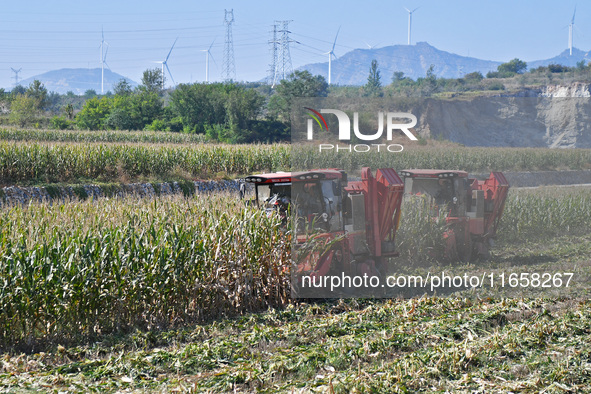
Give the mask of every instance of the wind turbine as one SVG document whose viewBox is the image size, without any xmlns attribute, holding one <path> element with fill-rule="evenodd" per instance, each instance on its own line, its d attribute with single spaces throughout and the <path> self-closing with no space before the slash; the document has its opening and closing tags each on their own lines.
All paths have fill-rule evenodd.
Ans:
<svg viewBox="0 0 591 394">
<path fill-rule="evenodd" d="M 215 41 L 215 39 L 214 39 L 208 49 L 204 50 L 201 50 L 201 52 L 206 52 L 206 77 L 205 82 L 208 83 L 209 81 L 209 61 L 210 55 L 215 64 L 215 60 L 211 54 L 210 50 L 213 45 Z"/>
<path fill-rule="evenodd" d="M 574 23 L 576 11 L 576 5 L 575 7 L 572 19 L 570 24 L 569 25 L 569 44 L 570 54 L 572 57 L 573 41 L 573 33 Z"/>
<path fill-rule="evenodd" d="M 174 42 L 167 56 L 164 61 L 156 61 L 156 63 L 160 63 L 162 68 L 162 89 L 164 89 L 165 88 L 164 83 L 164 68 L 165 66 L 171 79 L 174 87 L 175 83 L 169 68 L 167 62 L 174 47 L 178 39 L 178 37 L 177 37 Z"/>
<path fill-rule="evenodd" d="M 335 56 L 334 51 L 339 32 L 341 27 L 339 25 L 339 29 L 337 31 L 334 42 L 333 43 L 332 49 L 328 52 L 327 52 L 323 54 L 328 54 L 329 61 L 328 64 L 328 85 L 332 84 L 331 83 L 331 63 L 333 56 L 336 60 L 336 54 Z"/>
<path fill-rule="evenodd" d="M 101 71 L 101 94 L 104 94 L 104 67 L 106 64 L 109 69 L 111 69 L 110 68 L 106 62 L 106 58 L 108 50 L 109 45 L 108 43 L 104 41 L 104 31 L 105 30 L 101 29 L 101 33 L 102 37 L 100 46 L 100 50 L 101 54 L 100 53 Z M 105 45 L 107 46 L 106 51 L 105 49 Z"/>
<path fill-rule="evenodd" d="M 412 17 L 412 13 L 413 13 L 418 9 L 421 7 L 418 7 L 411 11 L 405 7 L 403 8 L 409 13 L 408 26 L 408 45 L 411 45 L 411 31 Z"/>
</svg>

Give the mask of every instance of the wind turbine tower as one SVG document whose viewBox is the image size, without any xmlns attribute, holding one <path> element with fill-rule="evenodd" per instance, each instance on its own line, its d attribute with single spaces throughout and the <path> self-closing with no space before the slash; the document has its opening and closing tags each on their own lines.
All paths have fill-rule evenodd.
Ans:
<svg viewBox="0 0 591 394">
<path fill-rule="evenodd" d="M 336 60 L 336 54 L 335 56 L 334 51 L 336 44 L 337 39 L 340 31 L 340 26 L 336 34 L 335 39 L 333 43 L 332 49 L 324 54 L 328 54 L 328 60 L 329 58 L 328 65 L 328 85 L 332 84 L 331 83 L 332 62 L 332 60 L 333 56 Z"/>
<path fill-rule="evenodd" d="M 233 9 L 229 11 L 225 10 L 224 22 L 226 26 L 226 30 L 224 50 L 224 54 L 222 75 L 222 79 L 225 81 L 235 80 L 236 76 L 233 45 L 232 24 L 234 22 Z"/>
<path fill-rule="evenodd" d="M 573 43 L 573 33 L 574 23 L 576 11 L 576 5 L 575 7 L 572 19 L 570 24 L 569 25 L 569 44 L 570 54 L 572 57 Z"/>
<path fill-rule="evenodd" d="M 412 15 L 416 10 L 420 8 L 421 7 L 418 7 L 413 10 L 412 11 L 404 7 L 405 10 L 409 13 L 408 22 L 408 45 L 411 45 L 411 31 L 412 19 Z"/>
<path fill-rule="evenodd" d="M 201 50 L 202 52 L 206 52 L 206 75 L 205 82 L 208 83 L 209 83 L 209 58 L 211 57 L 215 64 L 215 61 L 212 56 L 210 51 L 215 41 L 215 39 L 214 39 L 208 49 L 204 50 Z"/>
<path fill-rule="evenodd" d="M 101 30 L 102 39 L 101 40 L 100 48 L 101 76 L 101 94 L 104 94 L 104 67 L 106 64 L 108 68 L 109 67 L 107 63 L 106 62 L 106 58 L 109 44 L 104 40 L 104 32 L 105 31 Z M 105 50 L 105 45 L 107 46 Z"/>
</svg>

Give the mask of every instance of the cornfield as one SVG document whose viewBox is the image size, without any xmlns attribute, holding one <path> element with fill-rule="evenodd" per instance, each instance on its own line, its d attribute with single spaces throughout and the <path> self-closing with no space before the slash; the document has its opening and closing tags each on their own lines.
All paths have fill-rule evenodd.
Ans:
<svg viewBox="0 0 591 394">
<path fill-rule="evenodd" d="M 167 145 L 119 144 L 83 144 L 61 143 L 47 144 L 37 143 L 0 142 L 0 184 L 68 182 L 75 182 L 81 179 L 90 179 L 102 181 L 116 180 L 123 176 L 132 179 L 143 177 L 169 178 L 175 173 L 181 172 L 195 178 L 210 178 L 219 175 L 244 174 L 289 168 L 289 146 L 285 145 L 197 145 L 189 146 Z"/>
<path fill-rule="evenodd" d="M 128 143 L 179 144 L 202 143 L 206 142 L 204 134 L 191 134 L 174 132 L 150 131 L 123 131 L 109 130 L 93 131 L 71 130 L 38 130 L 34 129 L 0 128 L 0 140 L 23 141 L 67 142 L 90 143 L 102 142 L 105 143 Z"/>
<path fill-rule="evenodd" d="M 104 132 L 105 139 L 115 136 L 116 143 L 106 142 L 79 143 L 71 142 L 33 142 L 11 141 L 0 141 L 0 185 L 17 184 L 34 184 L 60 182 L 75 183 L 91 180 L 106 182 L 124 179 L 128 181 L 144 178 L 155 178 L 166 180 L 179 177 L 189 179 L 238 175 L 294 169 L 329 168 L 339 167 L 353 173 L 365 165 L 374 168 L 392 168 L 399 170 L 406 168 L 433 168 L 460 169 L 472 172 L 519 170 L 591 169 L 591 150 L 558 150 L 523 148 L 478 148 L 448 147 L 410 148 L 401 153 L 365 154 L 318 152 L 311 147 L 281 144 L 267 145 L 230 145 L 165 143 L 153 144 L 118 142 L 117 138 L 134 135 L 123 132 Z M 70 132 L 72 136 L 86 137 L 85 132 Z M 163 133 L 161 138 L 169 138 L 169 134 Z M 53 132 L 59 136 L 62 132 Z"/>
<path fill-rule="evenodd" d="M 525 242 L 530 239 L 540 240 L 565 235 L 584 235 L 589 234 L 591 227 L 591 193 L 589 189 L 553 188 L 549 187 L 544 190 L 510 190 L 498 236 L 500 241 L 507 243 Z"/>
<path fill-rule="evenodd" d="M 524 171 L 569 169 L 573 170 L 582 169 L 591 169 L 591 150 L 587 149 L 564 150 L 539 148 L 501 148 L 451 147 L 421 147 L 409 148 L 399 153 L 382 152 L 378 153 L 352 153 L 342 150 L 338 152 L 330 151 L 319 152 L 317 147 L 299 146 L 293 145 L 292 150 L 292 168 L 297 169 L 324 168 L 342 168 L 348 171 L 359 170 L 363 167 L 367 166 L 371 168 L 393 168 L 398 171 L 407 168 L 426 168 L 455 169 L 473 172 L 505 171 L 509 170 Z"/>
<path fill-rule="evenodd" d="M 30 348 L 40 343 L 64 343 L 134 327 L 150 329 L 174 326 L 183 323 L 282 305 L 287 302 L 289 294 L 289 272 L 283 269 L 289 265 L 290 247 L 282 230 L 280 219 L 267 216 L 263 211 L 245 206 L 230 196 L 207 196 L 209 197 L 108 200 L 97 202 L 73 202 L 60 205 L 36 204 L 0 210 L 0 347 L 23 346 Z"/>
<path fill-rule="evenodd" d="M 0 215 L 0 347 L 33 346 L 39 343 L 64 343 L 105 333 L 136 328 L 161 328 L 223 315 L 230 315 L 289 303 L 289 278 L 290 244 L 278 216 L 269 217 L 261 210 L 243 205 L 231 195 L 218 194 L 188 198 L 177 197 L 110 199 L 59 204 L 40 203 L 1 209 Z M 586 232 L 591 228 L 591 196 L 586 192 L 574 192 L 565 190 L 551 192 L 527 191 L 511 192 L 499 232 L 499 240 L 505 244 Z M 427 209 L 418 202 L 411 201 L 404 204 L 404 214 L 397 237 L 400 260 L 425 261 L 441 253 L 444 221 L 432 221 Z"/>
</svg>

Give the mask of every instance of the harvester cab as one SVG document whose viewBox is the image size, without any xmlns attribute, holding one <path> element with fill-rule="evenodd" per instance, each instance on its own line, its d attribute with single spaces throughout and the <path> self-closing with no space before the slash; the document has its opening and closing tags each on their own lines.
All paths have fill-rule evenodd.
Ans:
<svg viewBox="0 0 591 394">
<path fill-rule="evenodd" d="M 325 245 L 325 250 L 315 255 L 309 255 L 297 266 L 302 275 L 323 276 L 335 270 L 351 274 L 363 273 L 377 274 L 384 258 L 395 256 L 394 240 L 400 217 L 400 208 L 403 192 L 403 183 L 393 169 L 378 169 L 374 178 L 369 168 L 362 168 L 361 180 L 349 182 L 345 171 L 337 169 L 321 169 L 302 172 L 263 174 L 246 177 L 245 181 L 255 184 L 255 203 L 270 211 L 276 210 L 280 212 L 285 208 L 273 204 L 284 196 L 289 202 L 284 215 L 290 214 L 295 218 L 293 238 L 296 249 L 310 241 Z"/>
<path fill-rule="evenodd" d="M 491 172 L 489 178 L 483 181 L 468 177 L 468 173 L 464 171 L 458 171 L 423 169 L 401 171 L 405 186 L 405 196 L 425 196 L 429 202 L 434 216 L 438 216 L 441 210 L 444 210 L 449 228 L 445 235 L 446 239 L 446 257 L 451 260 L 459 259 L 463 261 L 469 261 L 478 256 L 487 255 L 495 237 L 499 222 L 502 216 L 509 185 L 503 174 L 499 172 Z"/>
<path fill-rule="evenodd" d="M 327 231 L 338 231 L 341 226 L 341 215 L 343 182 L 346 182 L 346 175 L 343 171 L 329 169 L 298 173 L 281 172 L 268 174 L 253 175 L 245 178 L 245 182 L 253 183 L 255 187 L 255 198 L 253 202 L 264 209 L 270 214 L 276 210 L 284 219 L 291 212 L 292 206 L 296 209 L 293 213 L 310 224 L 308 227 L 312 226 L 321 228 Z"/>
</svg>

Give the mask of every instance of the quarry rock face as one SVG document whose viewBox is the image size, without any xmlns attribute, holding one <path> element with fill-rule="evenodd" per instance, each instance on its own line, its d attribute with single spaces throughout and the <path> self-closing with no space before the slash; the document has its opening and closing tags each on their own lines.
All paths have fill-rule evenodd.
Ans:
<svg viewBox="0 0 591 394">
<path fill-rule="evenodd" d="M 470 146 L 497 147 L 538 147 L 561 148 L 591 148 L 591 97 L 589 84 L 576 83 L 568 86 L 548 86 L 538 91 L 502 97 L 483 97 L 452 99 L 427 99 L 419 107 L 412 109 L 419 119 L 416 129 L 421 137 L 440 138 Z"/>
<path fill-rule="evenodd" d="M 565 86 L 557 85 L 553 85 L 547 86 L 541 89 L 540 96 L 545 97 L 591 97 L 590 88 L 589 84 L 577 82 L 570 85 Z"/>
</svg>

